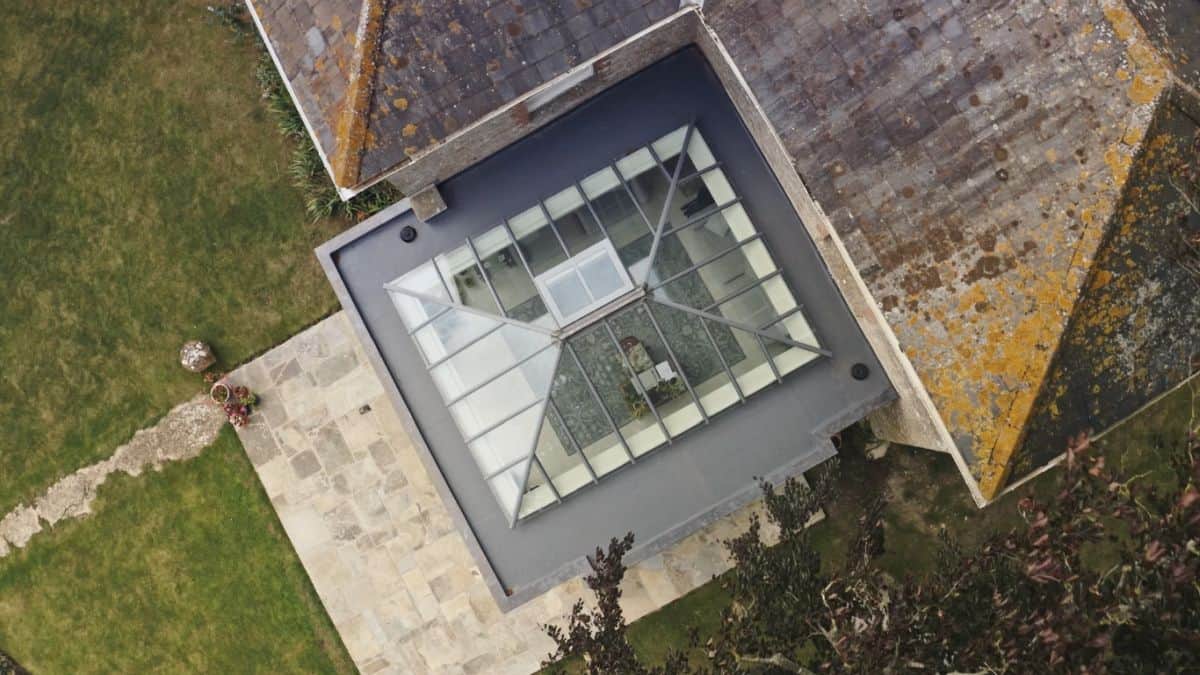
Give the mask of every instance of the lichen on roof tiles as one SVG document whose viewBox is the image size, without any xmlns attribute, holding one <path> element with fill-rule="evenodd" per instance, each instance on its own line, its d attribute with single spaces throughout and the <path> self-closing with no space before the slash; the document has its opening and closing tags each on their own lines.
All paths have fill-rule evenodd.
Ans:
<svg viewBox="0 0 1200 675">
<path fill-rule="evenodd" d="M 374 176 L 425 152 L 446 138 L 517 98 L 679 9 L 677 0 L 529 0 L 522 2 L 478 2 L 467 0 L 398 0 L 390 6 L 384 24 L 379 58 L 389 65 L 376 71 L 375 94 L 369 110 L 369 123 L 375 142 L 362 150 L 362 177 Z"/>
<path fill-rule="evenodd" d="M 316 135 L 315 141 L 327 157 L 335 157 L 337 150 L 336 133 L 355 54 L 355 32 L 358 25 L 362 0 L 251 0 L 250 7 L 260 22 L 301 109 Z"/>
<path fill-rule="evenodd" d="M 840 1 L 815 5 L 794 1 L 709 2 L 704 10 L 782 137 L 815 198 L 823 205 L 841 236 L 855 244 L 850 250 L 963 453 L 970 457 L 985 496 L 997 494 L 1097 249 L 1166 73 L 1122 3 L 922 3 L 893 7 L 882 2 Z M 1130 76 L 1124 82 L 1115 76 L 1121 68 Z"/>
<path fill-rule="evenodd" d="M 526 0 L 522 2 L 461 0 L 346 0 L 251 0 L 278 55 L 304 114 L 316 128 L 317 141 L 333 166 L 336 182 L 345 189 L 371 182 L 388 170 L 422 154 L 452 134 L 678 10 L 679 0 Z"/>
<path fill-rule="evenodd" d="M 1052 372 L 1052 367 L 1102 244 L 1168 73 L 1159 54 L 1121 0 L 957 4 L 942 0 L 902 4 L 864 0 L 708 0 L 702 14 L 731 55 L 859 269 L 988 497 L 1001 490 Z M 342 148 L 348 169 L 338 182 L 363 184 L 416 157 L 499 108 L 678 9 L 677 0 L 590 0 L 550 1 L 384 0 L 373 56 L 361 72 L 335 31 L 305 38 L 310 26 L 357 20 L 360 0 L 307 0 L 282 13 L 280 0 L 250 0 L 275 9 L 263 20 L 308 119 L 318 118 L 317 140 L 330 156 L 336 147 L 327 112 L 346 95 L 336 79 L 359 71 L 367 102 L 348 120 L 362 125 Z"/>
</svg>

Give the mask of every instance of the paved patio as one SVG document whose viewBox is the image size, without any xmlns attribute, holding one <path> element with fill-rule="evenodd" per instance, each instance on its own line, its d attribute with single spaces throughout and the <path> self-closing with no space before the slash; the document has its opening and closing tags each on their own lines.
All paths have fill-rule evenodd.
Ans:
<svg viewBox="0 0 1200 675">
<path fill-rule="evenodd" d="M 358 668 L 365 673 L 530 673 L 553 648 L 541 625 L 563 618 L 576 598 L 587 595 L 581 579 L 569 581 L 505 615 L 500 612 L 354 336 L 347 317 L 341 311 L 236 371 L 231 379 L 256 389 L 263 402 L 251 425 L 238 431 L 242 442 L 306 570 Z M 632 620 L 668 603 L 729 568 L 721 541 L 745 529 L 752 505 L 630 568 L 622 603 Z"/>
</svg>

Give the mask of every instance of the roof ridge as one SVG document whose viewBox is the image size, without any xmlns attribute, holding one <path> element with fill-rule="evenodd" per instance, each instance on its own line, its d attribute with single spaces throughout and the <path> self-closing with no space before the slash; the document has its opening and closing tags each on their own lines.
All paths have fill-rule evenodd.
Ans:
<svg viewBox="0 0 1200 675">
<path fill-rule="evenodd" d="M 353 187 L 359 180 L 362 152 L 365 142 L 367 123 L 367 110 L 372 97 L 377 56 L 384 17 L 391 0 L 363 0 L 355 42 L 355 56 L 350 68 L 350 78 L 337 127 L 334 131 L 336 148 L 332 161 L 335 183 L 340 187 Z"/>
</svg>

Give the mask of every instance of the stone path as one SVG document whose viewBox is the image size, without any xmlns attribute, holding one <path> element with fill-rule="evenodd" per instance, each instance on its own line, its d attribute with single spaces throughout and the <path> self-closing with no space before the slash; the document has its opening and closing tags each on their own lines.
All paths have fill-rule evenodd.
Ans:
<svg viewBox="0 0 1200 675">
<path fill-rule="evenodd" d="M 354 335 L 347 318 L 341 311 L 236 371 L 232 378 L 261 394 L 261 404 L 250 425 L 238 431 L 250 459 L 320 597 L 358 668 L 364 673 L 528 673 L 537 669 L 552 647 L 542 624 L 558 621 L 586 591 L 581 579 L 571 580 L 508 613 L 501 613 Z M 720 542 L 744 530 L 750 514 L 749 506 L 629 569 L 622 602 L 631 620 L 654 610 L 706 582 L 730 566 Z"/>
<path fill-rule="evenodd" d="M 155 426 L 137 431 L 129 442 L 119 447 L 109 458 L 78 470 L 58 481 L 30 505 L 21 504 L 0 520 L 0 557 L 6 556 L 12 549 L 24 547 L 33 536 L 67 518 L 78 518 L 91 513 L 91 505 L 96 496 L 96 490 L 116 470 L 135 477 L 148 467 L 158 470 L 164 463 L 192 458 L 215 440 L 226 419 L 224 413 L 212 403 L 206 395 L 200 395 L 174 408 Z"/>
</svg>

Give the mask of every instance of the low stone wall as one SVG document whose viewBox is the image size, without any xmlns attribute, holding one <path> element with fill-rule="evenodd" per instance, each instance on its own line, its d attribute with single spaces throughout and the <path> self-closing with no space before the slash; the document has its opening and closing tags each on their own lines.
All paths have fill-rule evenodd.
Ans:
<svg viewBox="0 0 1200 675">
<path fill-rule="evenodd" d="M 148 468 L 159 469 L 164 463 L 192 458 L 215 440 L 226 419 L 224 412 L 205 395 L 199 395 L 173 409 L 155 426 L 137 431 L 129 442 L 117 448 L 109 458 L 78 470 L 58 481 L 30 505 L 21 504 L 0 520 L 0 557 L 4 557 L 14 548 L 22 548 L 39 532 L 67 518 L 78 518 L 89 514 L 98 489 L 113 472 L 120 471 L 133 476 L 139 475 Z"/>
</svg>

